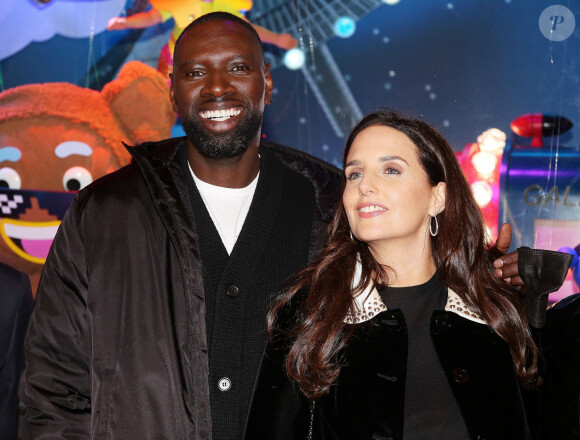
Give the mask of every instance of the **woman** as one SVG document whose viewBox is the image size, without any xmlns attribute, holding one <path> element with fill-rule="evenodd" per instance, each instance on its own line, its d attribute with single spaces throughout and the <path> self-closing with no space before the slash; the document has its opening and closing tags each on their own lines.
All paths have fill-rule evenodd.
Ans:
<svg viewBox="0 0 580 440">
<path fill-rule="evenodd" d="M 346 181 L 342 201 L 332 223 L 325 247 L 317 261 L 295 277 L 289 290 L 277 300 L 268 319 L 274 339 L 263 362 L 245 438 L 382 439 L 526 439 L 531 437 L 524 402 L 526 391 L 537 382 L 537 354 L 517 292 L 493 274 L 492 257 L 487 247 L 482 216 L 453 152 L 443 137 L 426 123 L 384 110 L 367 115 L 354 129 L 347 141 L 343 162 Z M 308 401 L 293 392 L 280 371 L 282 365 Z"/>
</svg>

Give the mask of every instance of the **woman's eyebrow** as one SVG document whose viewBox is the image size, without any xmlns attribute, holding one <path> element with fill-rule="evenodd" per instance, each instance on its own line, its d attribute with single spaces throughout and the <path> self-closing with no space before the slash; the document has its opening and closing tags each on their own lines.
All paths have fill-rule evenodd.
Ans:
<svg viewBox="0 0 580 440">
<path fill-rule="evenodd" d="M 403 158 L 399 156 L 395 155 L 385 155 L 387 156 L 383 156 L 379 157 L 378 161 L 381 162 L 386 162 L 395 160 L 397 161 L 401 161 L 408 165 L 408 162 Z M 345 164 L 345 168 L 349 167 L 350 166 L 357 166 L 362 165 L 360 161 L 356 159 L 355 159 Z"/>
<path fill-rule="evenodd" d="M 358 160 L 352 160 L 345 164 L 344 168 L 346 168 L 350 166 L 357 166 L 361 164 L 362 163 Z"/>
<path fill-rule="evenodd" d="M 408 166 L 408 162 L 403 158 L 399 156 L 395 155 L 385 155 L 387 156 L 382 156 L 379 158 L 379 162 L 386 162 L 396 160 L 401 161 L 407 164 Z"/>
</svg>

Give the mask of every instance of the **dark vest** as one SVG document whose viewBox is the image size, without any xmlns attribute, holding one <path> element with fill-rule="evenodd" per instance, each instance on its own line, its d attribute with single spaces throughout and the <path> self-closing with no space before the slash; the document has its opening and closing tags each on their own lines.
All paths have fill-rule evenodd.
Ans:
<svg viewBox="0 0 580 440">
<path fill-rule="evenodd" d="M 206 323 L 209 352 L 209 378 L 213 439 L 236 439 L 241 438 L 256 375 L 267 339 L 266 314 L 272 296 L 278 294 L 288 277 L 306 266 L 310 252 L 311 234 L 315 209 L 315 195 L 313 186 L 305 177 L 285 167 L 269 151 L 261 151 L 261 168 L 256 190 L 247 216 L 231 255 L 226 250 L 192 178 L 189 185 L 191 201 L 194 210 L 203 270 L 203 278 L 206 306 Z M 188 174 L 185 151 L 182 151 L 182 164 Z"/>
</svg>

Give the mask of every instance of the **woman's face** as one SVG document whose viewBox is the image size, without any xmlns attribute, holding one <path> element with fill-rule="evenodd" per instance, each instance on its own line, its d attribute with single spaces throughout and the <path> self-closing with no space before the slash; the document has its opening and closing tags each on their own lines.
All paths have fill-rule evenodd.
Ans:
<svg viewBox="0 0 580 440">
<path fill-rule="evenodd" d="M 416 146 L 406 135 L 391 127 L 377 125 L 366 128 L 358 134 L 351 146 L 345 165 L 346 185 L 343 195 L 343 202 L 352 232 L 357 238 L 372 247 L 395 243 L 406 246 L 417 244 L 424 245 L 430 217 L 443 210 L 445 198 L 445 184 L 441 183 L 432 187 L 425 172 L 418 159 Z"/>
</svg>

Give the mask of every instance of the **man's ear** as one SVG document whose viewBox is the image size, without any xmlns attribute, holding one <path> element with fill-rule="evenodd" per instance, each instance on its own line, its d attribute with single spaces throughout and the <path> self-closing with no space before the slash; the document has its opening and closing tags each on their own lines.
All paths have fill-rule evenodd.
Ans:
<svg viewBox="0 0 580 440">
<path fill-rule="evenodd" d="M 271 63 L 267 63 L 265 69 L 265 91 L 264 104 L 269 105 L 272 101 L 273 81 L 270 72 Z"/>
<path fill-rule="evenodd" d="M 440 182 L 432 188 L 432 206 L 430 214 L 431 216 L 435 216 L 441 212 L 445 209 L 446 197 L 446 185 L 444 182 Z"/>
<path fill-rule="evenodd" d="M 174 75 L 173 73 L 169 73 L 170 82 L 171 82 L 170 86 L 169 95 L 172 106 L 173 112 L 178 113 L 179 112 L 177 106 L 177 104 L 175 100 L 174 83 Z"/>
</svg>

